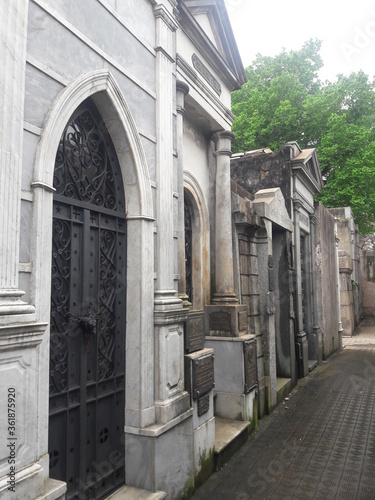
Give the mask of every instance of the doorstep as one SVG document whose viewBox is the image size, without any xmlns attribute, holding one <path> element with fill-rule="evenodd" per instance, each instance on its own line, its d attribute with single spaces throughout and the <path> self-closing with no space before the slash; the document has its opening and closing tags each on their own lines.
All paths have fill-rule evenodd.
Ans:
<svg viewBox="0 0 375 500">
<path fill-rule="evenodd" d="M 218 470 L 230 459 L 247 440 L 249 432 L 250 422 L 222 418 L 220 417 L 215 417 L 215 440 L 214 453 L 215 469 Z"/>
</svg>

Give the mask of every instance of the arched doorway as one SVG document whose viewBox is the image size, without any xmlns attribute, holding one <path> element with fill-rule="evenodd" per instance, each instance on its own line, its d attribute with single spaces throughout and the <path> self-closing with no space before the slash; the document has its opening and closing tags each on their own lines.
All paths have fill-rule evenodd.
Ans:
<svg viewBox="0 0 375 500">
<path fill-rule="evenodd" d="M 109 134 L 93 102 L 88 99 L 82 103 L 69 120 L 62 134 L 55 161 L 53 215 L 50 350 L 50 389 L 49 434 L 50 477 L 67 482 L 67 498 L 102 499 L 125 481 L 124 456 L 125 360 L 126 288 L 126 222 L 124 188 L 117 156 Z"/>
</svg>

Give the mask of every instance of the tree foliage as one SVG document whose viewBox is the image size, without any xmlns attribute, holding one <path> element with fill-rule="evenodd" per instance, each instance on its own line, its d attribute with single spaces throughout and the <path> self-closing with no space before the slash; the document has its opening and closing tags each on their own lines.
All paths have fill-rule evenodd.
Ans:
<svg viewBox="0 0 375 500">
<path fill-rule="evenodd" d="M 277 151 L 285 142 L 296 140 L 302 148 L 316 147 L 326 186 L 320 196 L 322 203 L 328 207 L 351 206 L 356 221 L 362 234 L 372 231 L 375 217 L 375 82 L 361 71 L 347 76 L 339 75 L 336 82 L 321 82 L 317 74 L 323 65 L 320 53 L 321 41 L 310 40 L 298 51 L 282 52 L 273 58 L 258 55 L 252 65 L 246 69 L 248 80 L 241 90 L 234 92 L 232 96 L 232 109 L 236 117 L 233 128 L 236 136 L 232 148 L 236 152 L 268 147 Z"/>
</svg>

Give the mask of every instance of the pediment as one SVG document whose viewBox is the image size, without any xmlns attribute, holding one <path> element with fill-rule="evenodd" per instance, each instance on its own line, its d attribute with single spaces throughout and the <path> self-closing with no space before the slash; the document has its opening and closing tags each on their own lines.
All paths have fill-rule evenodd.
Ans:
<svg viewBox="0 0 375 500">
<path fill-rule="evenodd" d="M 305 149 L 296 157 L 292 161 L 293 168 L 302 168 L 305 174 L 309 179 L 313 181 L 319 192 L 323 187 L 323 182 L 319 162 L 317 156 L 316 149 L 314 148 L 312 149 Z"/>
<path fill-rule="evenodd" d="M 287 143 L 291 151 L 291 158 L 292 168 L 295 173 L 300 176 L 302 181 L 305 180 L 310 186 L 315 194 L 320 192 L 323 188 L 323 181 L 319 162 L 315 148 L 307 149 L 301 149 L 295 141 Z"/>
<path fill-rule="evenodd" d="M 196 20 L 212 43 L 213 43 L 217 50 L 221 51 L 222 49 L 219 38 L 215 34 L 215 26 L 213 18 L 209 10 L 205 12 L 198 13 L 194 16 Z"/>
<path fill-rule="evenodd" d="M 232 88 L 240 88 L 246 81 L 245 71 L 239 54 L 226 8 L 224 0 L 179 0 L 178 5 L 180 16 L 180 22 L 183 28 L 188 32 L 189 36 L 206 57 L 209 60 L 223 68 L 223 64 L 230 73 L 232 81 L 236 81 Z"/>
</svg>

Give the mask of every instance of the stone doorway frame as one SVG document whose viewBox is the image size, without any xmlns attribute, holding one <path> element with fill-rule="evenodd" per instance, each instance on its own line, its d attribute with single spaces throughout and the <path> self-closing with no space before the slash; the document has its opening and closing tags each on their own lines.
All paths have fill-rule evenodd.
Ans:
<svg viewBox="0 0 375 500">
<path fill-rule="evenodd" d="M 90 96 L 93 100 L 110 134 L 118 156 L 125 190 L 128 237 L 127 263 L 128 271 L 128 288 L 132 292 L 127 294 L 126 345 L 126 385 L 125 420 L 128 425 L 140 428 L 148 426 L 155 421 L 154 382 L 154 334 L 153 323 L 154 287 L 153 242 L 154 218 L 150 179 L 147 162 L 134 119 L 120 89 L 109 70 L 97 70 L 81 76 L 70 83 L 57 97 L 45 121 L 35 159 L 32 187 L 34 191 L 32 256 L 33 265 L 31 302 L 35 305 L 37 320 L 49 323 L 50 307 L 53 183 L 55 157 L 61 135 L 68 120 L 78 106 Z M 48 422 L 49 326 L 38 349 L 38 383 L 39 387 L 37 405 L 39 409 L 37 435 L 37 457 L 43 457 L 44 476 L 48 478 Z"/>
</svg>

